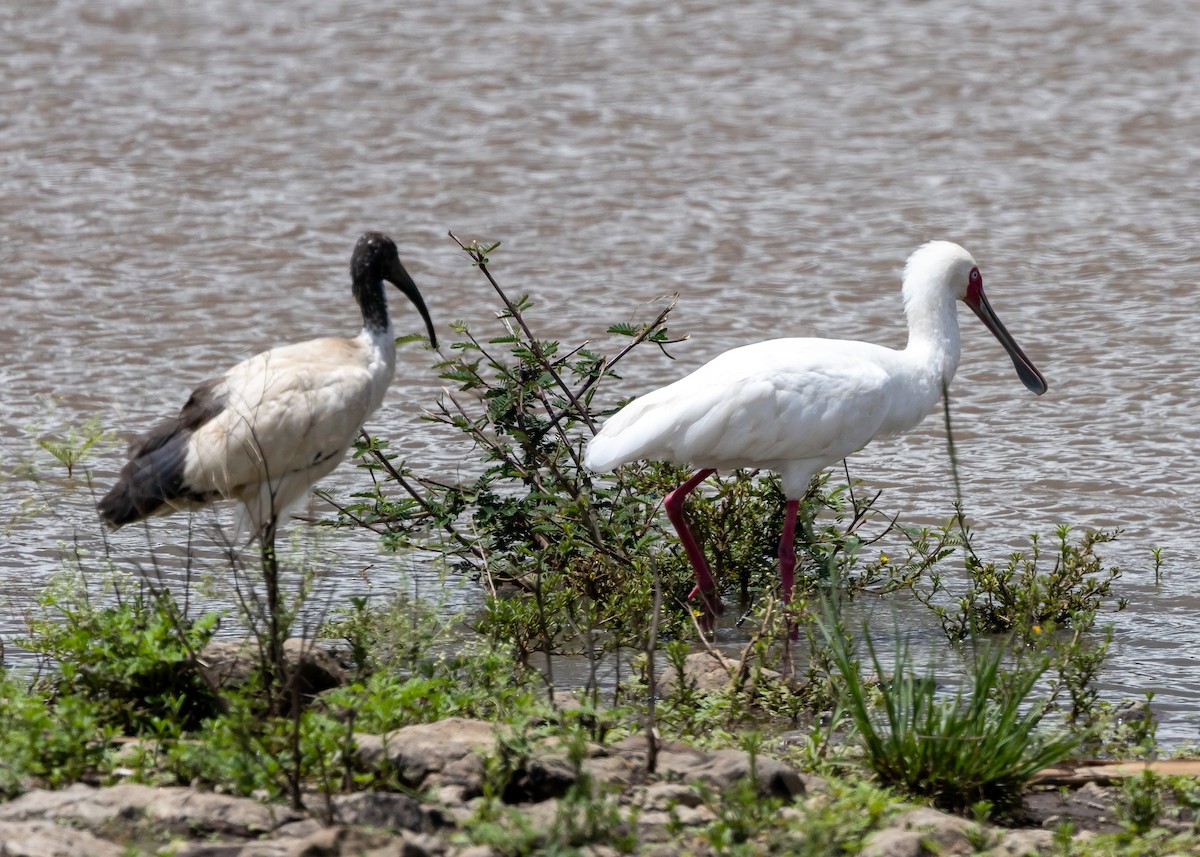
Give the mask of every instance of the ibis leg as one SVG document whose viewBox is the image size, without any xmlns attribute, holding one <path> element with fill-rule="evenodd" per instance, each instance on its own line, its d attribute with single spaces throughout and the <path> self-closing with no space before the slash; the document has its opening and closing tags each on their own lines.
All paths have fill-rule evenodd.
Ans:
<svg viewBox="0 0 1200 857">
<path fill-rule="evenodd" d="M 780 571 L 782 598 L 786 610 L 792 598 L 794 582 L 794 572 L 796 561 L 794 546 L 794 539 L 797 522 L 799 506 L 799 500 L 788 500 L 785 509 L 785 519 L 778 551 Z M 789 636 L 793 639 L 798 639 L 798 629 L 788 617 Z"/>
<path fill-rule="evenodd" d="M 684 513 L 684 505 L 687 495 L 716 470 L 706 469 L 700 471 L 666 496 L 664 504 L 668 517 L 676 529 L 695 574 L 697 583 L 688 598 L 693 598 L 699 593 L 704 604 L 706 620 L 711 621 L 723 608 L 716 590 L 716 585 L 711 575 L 702 550 L 687 525 Z"/>
<path fill-rule="evenodd" d="M 281 619 L 281 607 L 279 593 L 279 571 L 275 544 L 278 521 L 277 516 L 272 516 L 260 532 L 260 541 L 262 556 L 262 568 L 266 594 L 266 616 L 268 640 L 268 657 L 269 663 L 264 671 L 264 684 L 268 700 L 275 700 L 275 681 L 286 682 Z"/>
</svg>

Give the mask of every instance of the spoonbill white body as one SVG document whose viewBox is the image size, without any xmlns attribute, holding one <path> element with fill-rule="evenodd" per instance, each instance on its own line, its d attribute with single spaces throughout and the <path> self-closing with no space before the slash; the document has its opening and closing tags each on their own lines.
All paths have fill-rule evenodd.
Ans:
<svg viewBox="0 0 1200 857">
<path fill-rule="evenodd" d="M 684 378 L 634 400 L 607 421 L 587 446 L 585 465 L 601 472 L 633 460 L 662 460 L 699 468 L 699 472 L 665 497 L 664 506 L 679 535 L 698 581 L 691 595 L 701 594 L 708 621 L 722 607 L 703 553 L 688 528 L 682 506 L 687 495 L 714 471 L 752 467 L 778 471 L 787 503 L 779 552 L 783 598 L 790 601 L 795 563 L 794 538 L 799 503 L 815 473 L 865 446 L 875 438 L 896 435 L 916 426 L 933 409 L 957 370 L 961 346 L 955 301 L 964 301 L 1006 348 L 1023 383 L 1038 396 L 1047 390 L 1046 382 L 997 317 L 984 294 L 981 274 L 972 255 L 954 243 L 934 240 L 911 254 L 904 269 L 902 293 L 909 331 L 908 346 L 901 351 L 859 341 L 801 338 L 775 339 L 728 350 Z"/>
<path fill-rule="evenodd" d="M 382 281 L 390 281 L 415 305 L 426 325 L 431 343 L 436 347 L 435 331 L 420 293 L 400 261 L 395 243 L 383 233 L 367 232 L 359 238 L 351 258 L 352 291 L 362 313 L 363 327 L 355 338 L 328 337 L 275 348 L 242 361 L 222 375 L 198 385 L 177 416 L 162 421 L 131 444 L 117 483 L 97 504 L 101 518 L 114 528 L 151 516 L 199 506 L 217 499 L 234 499 L 241 503 L 241 529 L 260 539 L 265 552 L 272 551 L 276 526 L 282 512 L 305 496 L 310 486 L 336 468 L 367 418 L 380 406 L 395 368 L 395 338 Z"/>
</svg>

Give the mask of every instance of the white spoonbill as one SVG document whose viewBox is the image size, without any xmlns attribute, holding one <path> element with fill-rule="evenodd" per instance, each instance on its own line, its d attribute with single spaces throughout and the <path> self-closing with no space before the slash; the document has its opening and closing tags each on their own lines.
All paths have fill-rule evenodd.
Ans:
<svg viewBox="0 0 1200 857">
<path fill-rule="evenodd" d="M 902 290 L 909 331 L 907 348 L 896 350 L 865 342 L 809 338 L 785 338 L 756 343 L 727 351 L 682 379 L 637 398 L 609 419 L 587 447 L 585 465 L 600 472 L 637 459 L 662 460 L 699 468 L 696 474 L 665 497 L 665 510 L 678 533 L 698 581 L 691 595 L 701 594 L 708 620 L 722 607 L 702 550 L 686 525 L 684 498 L 716 469 L 765 468 L 778 472 L 787 501 L 779 553 L 783 599 L 790 601 L 795 563 L 794 539 L 799 503 L 815 474 L 878 438 L 895 435 L 915 427 L 935 406 L 958 367 L 961 346 L 955 301 L 966 303 L 1007 350 L 1022 382 L 1038 396 L 1047 390 L 1046 382 L 994 313 L 984 293 L 981 274 L 973 257 L 958 244 L 933 240 L 912 253 L 905 265 Z"/>
<path fill-rule="evenodd" d="M 351 258 L 352 291 L 362 313 L 363 329 L 355 338 L 327 337 L 279 347 L 255 355 L 196 388 L 177 416 L 163 421 L 132 442 L 117 484 L 97 503 L 101 518 L 114 528 L 154 515 L 199 506 L 219 498 L 241 501 L 241 529 L 260 539 L 265 556 L 272 555 L 275 531 L 281 513 L 304 496 L 312 484 L 334 470 L 352 444 L 364 422 L 380 405 L 395 368 L 395 335 L 389 316 L 383 281 L 390 281 L 413 303 L 425 322 L 431 343 L 436 347 L 436 335 L 423 299 L 400 260 L 395 243 L 381 232 L 367 232 L 359 238 Z"/>
</svg>

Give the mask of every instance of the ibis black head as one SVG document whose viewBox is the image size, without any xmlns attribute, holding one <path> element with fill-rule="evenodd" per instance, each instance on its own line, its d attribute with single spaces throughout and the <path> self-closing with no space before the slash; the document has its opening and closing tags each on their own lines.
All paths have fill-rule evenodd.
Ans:
<svg viewBox="0 0 1200 857">
<path fill-rule="evenodd" d="M 365 325 L 386 328 L 388 322 L 386 304 L 383 300 L 381 281 L 386 280 L 398 288 L 416 307 L 426 325 L 431 344 L 436 348 L 437 342 L 432 322 L 422 297 L 411 277 L 401 263 L 396 245 L 392 239 L 383 233 L 373 231 L 362 234 L 353 251 L 351 262 L 351 273 L 356 297 L 362 307 Z"/>
</svg>

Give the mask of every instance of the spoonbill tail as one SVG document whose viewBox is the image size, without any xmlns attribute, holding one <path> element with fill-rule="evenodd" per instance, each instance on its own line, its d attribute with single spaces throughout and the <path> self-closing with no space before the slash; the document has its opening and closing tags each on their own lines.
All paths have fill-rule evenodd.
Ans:
<svg viewBox="0 0 1200 857">
<path fill-rule="evenodd" d="M 234 499 L 241 503 L 240 530 L 260 539 L 265 556 L 273 556 L 274 535 L 280 514 L 304 496 L 312 484 L 334 470 L 352 444 L 364 422 L 380 405 L 395 368 L 395 337 L 382 281 L 390 281 L 414 304 L 424 321 L 433 347 L 437 337 L 422 297 L 400 260 L 395 243 L 381 232 L 367 232 L 359 238 L 351 258 L 352 289 L 364 319 L 361 332 L 354 338 L 322 338 L 276 348 L 257 354 L 198 386 L 177 415 L 161 422 L 132 442 L 117 484 L 97 503 L 101 519 L 114 528 L 158 514 L 197 507 L 217 499 Z"/>
<path fill-rule="evenodd" d="M 809 338 L 785 338 L 756 343 L 727 351 L 682 379 L 637 398 L 609 419 L 588 445 L 584 464 L 600 472 L 630 461 L 646 459 L 667 461 L 699 468 L 698 472 L 668 495 L 663 503 L 695 572 L 697 584 L 690 597 L 701 596 L 709 622 L 722 607 L 703 552 L 685 523 L 685 497 L 715 470 L 759 467 L 779 472 L 786 503 L 784 527 L 778 549 L 783 599 L 790 602 L 795 564 L 794 539 L 799 503 L 815 474 L 880 437 L 897 435 L 917 425 L 935 406 L 956 372 L 961 352 L 956 300 L 966 303 L 1007 350 L 1023 384 L 1038 396 L 1047 390 L 1046 382 L 995 314 L 984 293 L 982 277 L 973 256 L 957 244 L 934 240 L 917 249 L 905 263 L 902 292 L 909 333 L 907 348 L 896 350 L 865 342 Z"/>
</svg>

